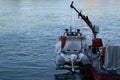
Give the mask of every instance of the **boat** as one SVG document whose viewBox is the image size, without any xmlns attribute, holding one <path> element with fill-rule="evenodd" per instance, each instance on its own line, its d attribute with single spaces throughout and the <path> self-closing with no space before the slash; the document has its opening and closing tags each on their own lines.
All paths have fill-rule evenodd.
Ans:
<svg viewBox="0 0 120 80">
<path fill-rule="evenodd" d="M 80 74 L 82 74 L 84 78 L 83 80 L 109 80 L 107 79 L 114 80 L 120 80 L 120 46 L 118 45 L 116 46 L 112 45 L 108 45 L 104 46 L 102 38 L 98 38 L 97 35 L 99 32 L 99 27 L 95 25 L 94 26 L 88 17 L 88 16 L 83 15 L 82 12 L 78 11 L 74 5 L 74 4 L 73 0 L 72 3 L 70 5 L 71 8 L 77 12 L 79 17 L 85 22 L 90 29 L 93 35 L 93 37 L 91 41 L 93 43 L 90 45 L 89 46 L 86 42 L 87 38 L 86 37 L 83 33 L 81 33 L 80 29 L 76 29 L 74 32 L 70 26 L 70 29 L 65 29 L 65 32 L 59 37 L 59 41 L 55 44 L 55 57 L 56 69 L 59 70 L 69 70 L 73 72 L 74 72 L 77 70 L 79 70 Z"/>
</svg>

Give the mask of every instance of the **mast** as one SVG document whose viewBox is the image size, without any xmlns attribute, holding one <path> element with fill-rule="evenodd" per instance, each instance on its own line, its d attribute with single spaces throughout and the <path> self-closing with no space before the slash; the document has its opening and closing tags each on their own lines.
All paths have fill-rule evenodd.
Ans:
<svg viewBox="0 0 120 80">
<path fill-rule="evenodd" d="M 73 0 L 70 6 L 72 8 L 78 13 L 78 17 L 79 15 L 89 27 L 91 30 L 94 36 L 95 39 L 96 37 L 96 36 L 98 32 L 95 31 L 95 24 L 94 26 L 90 20 L 89 20 L 88 16 L 83 15 L 83 14 L 76 9 L 73 4 L 74 3 Z"/>
</svg>

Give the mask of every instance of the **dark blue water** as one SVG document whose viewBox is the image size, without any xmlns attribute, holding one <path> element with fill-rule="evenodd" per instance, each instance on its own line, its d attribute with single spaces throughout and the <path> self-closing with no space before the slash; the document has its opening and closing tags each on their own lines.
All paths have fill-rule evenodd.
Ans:
<svg viewBox="0 0 120 80">
<path fill-rule="evenodd" d="M 62 34 L 65 28 L 69 28 L 70 24 L 71 14 L 71 10 L 69 6 L 72 0 L 0 0 L 0 80 L 60 80 L 58 77 L 62 78 L 62 80 L 79 80 L 80 76 L 76 74 L 77 75 L 68 74 L 67 76 L 68 71 L 59 71 L 55 70 L 54 55 L 54 46 L 57 41 L 58 37 L 58 36 Z M 88 15 L 91 21 L 95 24 L 99 26 L 100 26 L 100 34 L 97 36 L 104 38 L 104 41 L 111 40 L 115 40 L 117 44 L 120 40 L 120 5 L 120 0 L 74 0 L 77 7 L 78 8 L 84 12 L 82 13 Z M 86 35 L 90 34 L 90 36 L 86 36 L 89 38 L 87 39 L 91 39 L 91 33 L 89 29 L 86 25 L 81 19 L 79 20 L 77 19 L 77 15 L 73 10 L 72 12 L 72 22 L 71 24 L 73 28 L 81 28 L 82 32 L 85 32 Z M 60 76 L 62 75 L 63 77 Z"/>
</svg>

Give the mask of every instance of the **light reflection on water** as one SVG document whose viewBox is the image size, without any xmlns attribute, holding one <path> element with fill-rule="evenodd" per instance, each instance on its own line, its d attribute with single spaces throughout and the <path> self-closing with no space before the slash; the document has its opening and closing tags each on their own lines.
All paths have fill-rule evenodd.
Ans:
<svg viewBox="0 0 120 80">
<path fill-rule="evenodd" d="M 72 0 L 0 0 L 0 79 L 5 80 L 54 80 L 55 78 L 55 74 L 58 73 L 63 74 L 63 77 L 66 71 L 61 72 L 61 71 L 55 71 L 54 54 L 54 45 L 56 42 L 58 38 L 58 36 L 62 34 L 65 28 L 69 28 L 70 24 L 70 17 L 71 11 L 69 7 L 69 3 L 70 4 Z M 100 26 L 100 32 L 99 37 L 103 37 L 105 41 L 111 39 L 109 40 L 115 39 L 118 43 L 120 38 L 119 29 L 120 21 L 119 15 L 120 13 L 120 7 L 119 9 L 120 2 L 119 0 L 113 1 L 115 0 L 75 0 L 75 4 L 79 9 L 83 10 L 83 13 L 89 16 L 90 20 L 95 24 L 99 26 Z M 86 35 L 90 34 L 90 36 L 86 36 L 90 39 L 91 39 L 91 33 L 89 29 L 83 21 L 77 19 L 76 13 L 73 10 L 73 14 L 72 16 L 73 20 L 72 25 L 73 27 L 82 28 L 81 30 L 82 32 L 86 32 Z M 74 77 L 76 78 L 72 80 L 74 80 L 80 77 Z"/>
</svg>

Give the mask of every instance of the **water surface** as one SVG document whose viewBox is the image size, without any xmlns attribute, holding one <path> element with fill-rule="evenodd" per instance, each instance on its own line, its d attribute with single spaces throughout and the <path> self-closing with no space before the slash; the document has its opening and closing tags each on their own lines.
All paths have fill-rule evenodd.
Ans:
<svg viewBox="0 0 120 80">
<path fill-rule="evenodd" d="M 69 6 L 72 0 L 0 0 L 0 80 L 59 80 L 58 76 L 65 76 L 69 78 L 61 77 L 62 79 L 63 80 L 76 80 L 80 79 L 80 76 L 76 74 L 77 75 L 73 75 L 71 74 L 67 75 L 68 71 L 59 71 L 55 70 L 54 55 L 54 46 L 57 41 L 58 37 L 58 36 L 62 34 L 65 28 L 69 28 L 70 24 L 70 20 L 72 21 L 71 26 L 74 28 L 81 28 L 81 31 L 86 33 L 85 34 L 88 38 L 90 40 L 92 36 L 90 31 L 88 27 L 86 25 L 81 19 L 77 20 L 77 15 L 73 9 L 72 14 L 71 16 L 71 10 Z M 97 36 L 104 38 L 104 43 L 108 40 L 114 40 L 117 44 L 120 40 L 120 5 L 120 0 L 74 0 L 75 2 L 75 6 L 81 10 L 82 10 L 82 13 L 88 15 L 90 19 L 92 22 L 100 27 L 100 34 Z"/>
</svg>

